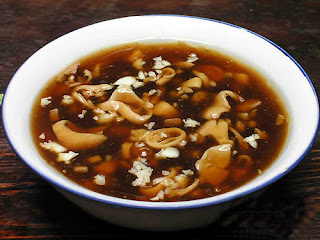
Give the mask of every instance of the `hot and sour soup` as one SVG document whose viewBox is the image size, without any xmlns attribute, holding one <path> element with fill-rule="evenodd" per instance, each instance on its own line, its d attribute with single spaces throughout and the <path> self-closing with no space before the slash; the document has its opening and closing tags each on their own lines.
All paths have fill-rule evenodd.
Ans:
<svg viewBox="0 0 320 240">
<path fill-rule="evenodd" d="M 205 47 L 196 47 L 181 42 L 161 44 L 128 44 L 104 50 L 75 62 L 51 80 L 42 91 L 35 103 L 32 114 L 31 127 L 34 141 L 44 159 L 64 175 L 79 184 L 89 189 L 104 194 L 124 198 L 147 201 L 178 201 L 204 198 L 224 193 L 243 185 L 263 172 L 279 155 L 284 144 L 288 126 L 288 117 L 280 99 L 263 78 L 253 70 L 224 55 Z"/>
</svg>

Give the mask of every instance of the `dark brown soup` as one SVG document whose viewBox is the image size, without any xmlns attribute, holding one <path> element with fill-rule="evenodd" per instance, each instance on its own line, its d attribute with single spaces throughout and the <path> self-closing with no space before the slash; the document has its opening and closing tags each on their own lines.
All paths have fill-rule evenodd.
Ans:
<svg viewBox="0 0 320 240">
<path fill-rule="evenodd" d="M 194 47 L 181 42 L 161 44 L 130 44 L 104 50 L 80 60 L 67 68 L 49 82 L 40 94 L 34 105 L 32 116 L 32 134 L 42 156 L 61 173 L 77 183 L 89 189 L 104 194 L 124 198 L 147 201 L 178 201 L 204 198 L 224 193 L 243 185 L 263 172 L 278 156 L 284 144 L 287 135 L 288 117 L 280 99 L 261 76 L 254 71 L 230 58 L 204 47 Z"/>
</svg>

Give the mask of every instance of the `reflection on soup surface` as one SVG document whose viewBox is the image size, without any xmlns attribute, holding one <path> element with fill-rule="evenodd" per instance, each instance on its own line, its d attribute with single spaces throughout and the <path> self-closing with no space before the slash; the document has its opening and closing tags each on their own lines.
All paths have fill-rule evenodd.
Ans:
<svg viewBox="0 0 320 240">
<path fill-rule="evenodd" d="M 47 84 L 35 102 L 32 114 L 32 134 L 39 151 L 44 158 L 61 173 L 84 187 L 100 193 L 118 197 L 146 201 L 180 201 L 204 198 L 227 192 L 246 183 L 263 172 L 279 154 L 286 139 L 288 124 L 287 114 L 279 98 L 262 77 L 253 70 L 230 58 L 205 47 L 194 47 L 181 42 L 176 43 L 154 44 L 133 43 L 104 50 L 82 59 L 68 67 Z"/>
</svg>

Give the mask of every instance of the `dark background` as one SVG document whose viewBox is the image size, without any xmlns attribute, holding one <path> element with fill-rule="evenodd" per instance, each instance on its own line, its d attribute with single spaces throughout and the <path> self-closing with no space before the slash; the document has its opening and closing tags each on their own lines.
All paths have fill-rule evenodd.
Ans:
<svg viewBox="0 0 320 240">
<path fill-rule="evenodd" d="M 118 227 L 101 221 L 90 216 L 68 201 L 30 170 L 11 149 L 6 140 L 2 127 L 0 125 L 0 239 L 63 239 L 104 239 L 141 237 L 145 239 L 154 237 L 188 239 L 311 239 L 320 239 L 320 188 L 319 184 L 320 174 L 320 140 L 318 136 L 311 150 L 295 169 L 273 185 L 256 201 L 247 202 L 223 214 L 219 221 L 203 228 L 174 233 L 153 233 L 136 231 Z M 190 1 L 184 0 L 175 1 L 121 0 L 76 1 L 58 0 L 49 1 L 41 0 L 0 0 L 0 92 L 4 92 L 12 76 L 22 63 L 36 51 L 47 43 L 64 34 L 81 27 L 101 21 L 125 16 L 162 13 L 192 15 L 220 20 L 244 27 L 264 36 L 283 48 L 298 61 L 308 74 L 318 93 L 320 89 L 319 79 L 320 75 L 320 1 L 316 0 L 293 1 L 285 0 L 280 1 L 266 0 L 255 1 L 239 0 L 194 0 Z"/>
</svg>

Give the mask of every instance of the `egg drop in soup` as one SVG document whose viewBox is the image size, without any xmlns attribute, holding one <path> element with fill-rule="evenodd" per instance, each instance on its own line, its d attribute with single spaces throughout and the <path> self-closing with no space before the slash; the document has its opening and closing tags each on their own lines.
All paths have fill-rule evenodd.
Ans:
<svg viewBox="0 0 320 240">
<path fill-rule="evenodd" d="M 31 128 L 34 141 L 42 157 L 62 174 L 78 184 L 93 191 L 115 197 L 145 201 L 185 201 L 210 197 L 230 191 L 243 185 L 263 173 L 280 154 L 285 142 L 289 124 L 288 115 L 280 99 L 264 78 L 253 69 L 210 48 L 178 42 L 174 43 L 132 43 L 102 50 L 73 63 L 48 82 L 35 101 L 31 118 Z"/>
</svg>

